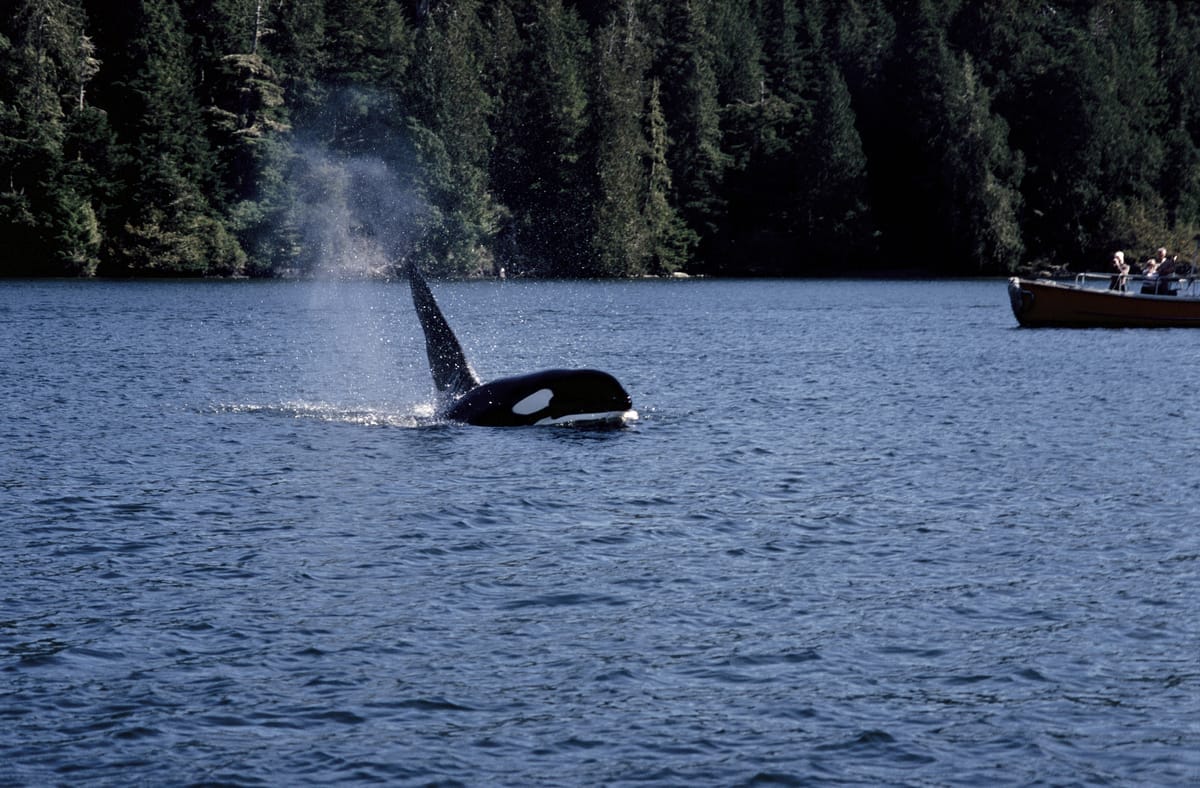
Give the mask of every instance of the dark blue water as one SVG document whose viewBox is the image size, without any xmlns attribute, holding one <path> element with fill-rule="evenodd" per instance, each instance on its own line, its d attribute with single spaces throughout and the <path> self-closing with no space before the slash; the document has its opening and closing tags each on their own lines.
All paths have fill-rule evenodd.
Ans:
<svg viewBox="0 0 1200 788">
<path fill-rule="evenodd" d="M 1015 328 L 1003 283 L 691 282 L 433 284 L 482 378 L 560 365 L 608 368 L 629 387 L 642 419 L 624 432 L 477 428 L 432 424 L 432 385 L 405 283 L 0 283 L 0 784 L 309 784 L 622 785 L 635 784 L 1182 785 L 1200 782 L 1199 331 L 1029 331 Z"/>
</svg>

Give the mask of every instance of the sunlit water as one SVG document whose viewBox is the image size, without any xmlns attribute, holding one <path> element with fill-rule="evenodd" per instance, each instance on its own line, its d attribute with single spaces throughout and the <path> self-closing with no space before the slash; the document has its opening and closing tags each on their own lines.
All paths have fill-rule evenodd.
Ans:
<svg viewBox="0 0 1200 788">
<path fill-rule="evenodd" d="M 419 327 L 404 283 L 0 282 L 0 784 L 327 784 L 336 781 L 483 785 L 1014 784 L 1195 784 L 1200 778 L 1199 332 L 1018 330 L 998 282 L 829 282 L 433 283 L 482 379 L 547 367 L 588 366 L 611 370 L 630 390 L 642 418 L 628 430 L 493 429 L 437 424 Z"/>
</svg>

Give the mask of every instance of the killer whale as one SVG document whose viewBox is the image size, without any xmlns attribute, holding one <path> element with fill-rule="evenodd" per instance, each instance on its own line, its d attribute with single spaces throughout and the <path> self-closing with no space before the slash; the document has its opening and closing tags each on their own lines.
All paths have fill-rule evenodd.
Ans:
<svg viewBox="0 0 1200 788">
<path fill-rule="evenodd" d="M 637 418 L 630 395 L 611 374 L 595 369 L 551 369 L 482 383 L 468 362 L 459 341 L 451 329 L 420 270 L 410 260 L 407 269 L 413 302 L 426 340 L 426 350 L 439 401 L 438 414 L 443 419 L 481 426 L 570 425 L 619 426 Z"/>
</svg>

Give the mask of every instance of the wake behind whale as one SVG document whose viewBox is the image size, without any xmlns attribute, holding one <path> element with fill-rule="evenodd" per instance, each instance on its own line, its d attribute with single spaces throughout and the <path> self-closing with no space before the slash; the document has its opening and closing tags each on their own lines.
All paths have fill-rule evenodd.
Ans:
<svg viewBox="0 0 1200 788">
<path fill-rule="evenodd" d="M 409 262 L 407 269 L 413 301 L 425 335 L 427 354 L 439 400 L 439 415 L 445 419 L 483 426 L 563 425 L 590 426 L 620 426 L 637 418 L 630 395 L 612 375 L 595 369 L 551 369 L 482 383 L 467 361 L 461 345 L 448 324 L 423 276 L 414 263 Z"/>
</svg>

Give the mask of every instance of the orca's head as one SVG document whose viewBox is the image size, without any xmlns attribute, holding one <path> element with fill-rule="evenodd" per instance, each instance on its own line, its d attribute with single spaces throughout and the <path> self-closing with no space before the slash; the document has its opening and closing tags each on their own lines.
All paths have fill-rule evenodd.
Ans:
<svg viewBox="0 0 1200 788">
<path fill-rule="evenodd" d="M 466 394 L 454 404 L 447 414 L 449 418 L 483 426 L 622 424 L 637 418 L 630 395 L 612 375 L 598 370 L 563 370 L 559 369 L 502 379 L 484 384 Z"/>
<path fill-rule="evenodd" d="M 631 396 L 612 375 L 598 370 L 553 370 L 529 376 L 526 386 L 522 386 L 524 396 L 511 405 L 514 415 L 528 417 L 529 423 L 538 424 L 592 423 L 630 420 L 637 417 L 633 414 Z"/>
</svg>

